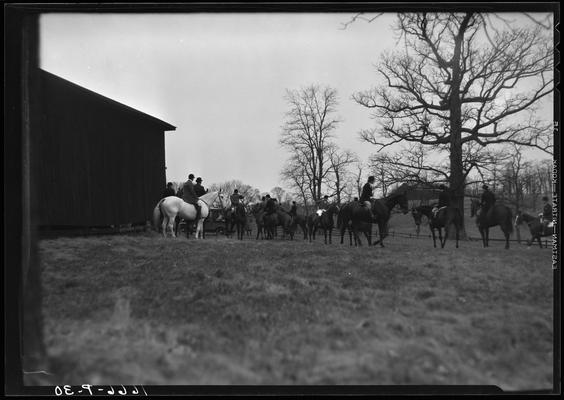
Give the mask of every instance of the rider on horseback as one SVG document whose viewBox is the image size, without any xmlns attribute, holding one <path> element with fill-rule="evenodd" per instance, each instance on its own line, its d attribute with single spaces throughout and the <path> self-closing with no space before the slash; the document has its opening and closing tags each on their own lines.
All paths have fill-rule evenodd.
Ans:
<svg viewBox="0 0 564 400">
<path fill-rule="evenodd" d="M 233 194 L 230 197 L 232 207 L 231 208 L 231 212 L 234 213 L 238 207 L 242 206 L 241 202 L 240 202 L 244 197 L 238 193 L 238 189 L 235 189 Z"/>
<path fill-rule="evenodd" d="M 544 203 L 543 209 L 543 213 L 539 214 L 541 226 L 543 227 L 543 230 L 551 227 L 550 224 L 552 221 L 552 204 L 549 203 L 547 195 L 546 197 L 545 195 L 542 199 Z"/>
<path fill-rule="evenodd" d="M 270 215 L 276 212 L 276 203 L 277 203 L 276 199 L 271 198 L 270 195 L 266 195 L 266 199 L 265 213 L 268 215 Z"/>
<path fill-rule="evenodd" d="M 175 194 L 175 193 L 172 182 L 169 182 L 168 181 L 167 186 L 164 190 L 161 197 L 163 198 L 176 195 Z"/>
<path fill-rule="evenodd" d="M 371 199 L 373 195 L 373 185 L 375 181 L 375 176 L 369 176 L 367 181 L 363 187 L 361 195 L 359 201 L 362 206 L 367 208 L 370 216 L 371 222 L 374 218 L 371 208 L 372 208 Z"/>
<path fill-rule="evenodd" d="M 194 187 L 195 192 L 198 197 L 200 197 L 206 194 L 206 189 L 201 185 L 202 179 L 203 178 L 199 177 L 196 180 L 196 184 Z"/>
<path fill-rule="evenodd" d="M 329 205 L 329 196 L 327 195 L 326 194 L 323 198 L 318 201 L 318 210 L 315 212 L 319 215 L 317 216 L 320 216 L 328 209 Z"/>
<path fill-rule="evenodd" d="M 484 184 L 482 187 L 484 191 L 483 192 L 481 196 L 481 200 L 480 205 L 481 206 L 483 215 L 484 215 L 495 205 L 496 199 L 494 194 L 490 191 L 488 186 Z"/>
<path fill-rule="evenodd" d="M 193 178 L 194 180 L 194 175 L 190 172 L 188 179 L 183 186 L 182 194 L 184 202 L 194 205 L 196 212 L 196 216 L 195 221 L 199 220 L 201 213 L 201 207 L 198 203 L 198 197 L 194 189 Z"/>
<path fill-rule="evenodd" d="M 295 201 L 292 201 L 292 205 L 290 210 L 289 213 L 292 217 L 295 217 L 297 214 L 297 205 Z"/>
<path fill-rule="evenodd" d="M 442 184 L 438 187 L 442 190 L 441 191 L 439 195 L 438 202 L 432 210 L 433 214 L 433 218 L 437 217 L 438 212 L 441 208 L 449 206 L 450 202 L 450 196 L 448 190 L 448 188 L 444 185 Z"/>
</svg>

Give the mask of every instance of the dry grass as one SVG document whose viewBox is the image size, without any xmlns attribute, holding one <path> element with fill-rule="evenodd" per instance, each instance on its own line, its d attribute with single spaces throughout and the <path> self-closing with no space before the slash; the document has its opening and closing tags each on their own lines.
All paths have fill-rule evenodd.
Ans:
<svg viewBox="0 0 564 400">
<path fill-rule="evenodd" d="M 450 242 L 445 249 L 433 249 L 431 240 L 389 238 L 385 248 L 353 248 L 336 244 L 325 246 L 319 238 L 316 243 L 225 239 L 212 237 L 205 240 L 165 239 L 151 232 L 131 235 L 45 240 L 40 243 L 42 257 L 47 346 L 56 361 L 58 384 L 180 384 L 184 385 L 259 384 L 360 384 L 493 384 L 507 390 L 552 388 L 553 295 L 550 251 L 516 245 L 507 252 L 499 242 L 484 250 L 477 242 L 463 242 L 458 250 Z M 397 216 L 396 224 L 408 221 Z"/>
</svg>

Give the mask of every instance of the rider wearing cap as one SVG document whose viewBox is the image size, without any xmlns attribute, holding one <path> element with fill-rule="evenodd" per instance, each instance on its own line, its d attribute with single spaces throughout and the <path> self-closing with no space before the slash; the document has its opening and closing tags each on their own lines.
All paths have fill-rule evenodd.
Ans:
<svg viewBox="0 0 564 400">
<path fill-rule="evenodd" d="M 238 189 L 235 189 L 233 194 L 230 197 L 232 208 L 231 206 L 231 211 L 234 212 L 240 205 L 241 207 L 240 199 L 241 201 L 244 197 L 243 196 L 239 194 Z"/>
<path fill-rule="evenodd" d="M 366 207 L 369 212 L 371 222 L 374 219 L 373 214 L 371 208 L 372 208 L 371 199 L 373 195 L 373 185 L 375 181 L 375 176 L 369 176 L 367 181 L 363 187 L 361 195 L 359 201 L 362 206 Z"/>
<path fill-rule="evenodd" d="M 275 211 L 276 213 L 277 204 L 276 199 L 271 198 L 267 193 L 266 198 L 266 202 L 265 211 L 266 215 L 269 215 L 274 213 Z"/>
<path fill-rule="evenodd" d="M 480 206 L 481 204 L 482 211 L 484 214 L 488 212 L 495 205 L 496 199 L 494 194 L 490 191 L 488 186 L 484 184 L 482 187 L 484 191 L 483 192 L 481 196 L 481 201 Z"/>
<path fill-rule="evenodd" d="M 542 198 L 544 204 L 542 213 L 540 215 L 540 221 L 543 227 L 544 228 L 548 227 L 549 224 L 552 220 L 552 204 L 549 203 L 547 195 Z"/>
<path fill-rule="evenodd" d="M 194 175 L 190 172 L 188 179 L 184 184 L 182 194 L 184 202 L 194 205 L 196 209 L 196 221 L 200 218 L 201 211 L 201 207 L 198 203 L 198 197 L 194 189 L 193 178 L 194 180 Z"/>
<path fill-rule="evenodd" d="M 203 178 L 199 177 L 196 180 L 196 184 L 194 185 L 194 189 L 197 196 L 199 197 L 203 196 L 206 192 L 205 188 L 201 185 L 202 179 Z"/>
<path fill-rule="evenodd" d="M 292 205 L 290 210 L 289 213 L 291 216 L 295 217 L 297 214 L 297 205 L 295 201 L 292 201 Z"/>
<path fill-rule="evenodd" d="M 168 197 L 171 196 L 175 196 L 175 192 L 173 187 L 173 183 L 172 182 L 168 182 L 167 185 L 162 194 L 162 198 Z"/>
<path fill-rule="evenodd" d="M 450 197 L 448 192 L 448 188 L 443 184 L 441 184 L 438 188 L 442 190 L 441 191 L 439 195 L 438 202 L 432 211 L 433 213 L 434 218 L 436 218 L 438 212 L 441 208 L 449 206 L 450 202 Z"/>
<path fill-rule="evenodd" d="M 317 213 L 320 217 L 329 207 L 329 196 L 327 195 L 326 194 L 323 198 L 318 201 L 318 208 Z"/>
</svg>

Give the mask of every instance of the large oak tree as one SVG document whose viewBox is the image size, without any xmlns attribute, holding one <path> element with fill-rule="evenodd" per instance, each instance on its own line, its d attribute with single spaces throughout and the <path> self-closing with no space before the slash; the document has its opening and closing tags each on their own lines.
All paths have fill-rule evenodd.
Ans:
<svg viewBox="0 0 564 400">
<path fill-rule="evenodd" d="M 454 205 L 463 210 L 465 180 L 472 169 L 480 166 L 467 158 L 484 148 L 510 143 L 521 146 L 537 148 L 550 154 L 552 150 L 552 122 L 539 119 L 534 112 L 541 101 L 553 92 L 553 47 L 551 33 L 540 22 L 515 26 L 500 17 L 495 25 L 493 15 L 477 13 L 399 13 L 395 29 L 400 35 L 401 44 L 396 51 L 384 54 L 377 68 L 384 83 L 373 89 L 357 93 L 353 97 L 357 103 L 372 110 L 376 126 L 361 132 L 362 139 L 377 146 L 379 150 L 397 143 L 413 143 L 422 145 L 434 151 L 448 153 L 448 163 L 444 178 L 451 187 Z"/>
</svg>

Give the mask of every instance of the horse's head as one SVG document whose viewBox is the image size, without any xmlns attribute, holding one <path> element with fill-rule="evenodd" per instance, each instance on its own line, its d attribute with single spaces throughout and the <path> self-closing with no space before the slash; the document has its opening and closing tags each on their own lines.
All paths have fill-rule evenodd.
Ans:
<svg viewBox="0 0 564 400">
<path fill-rule="evenodd" d="M 515 218 L 514 223 L 515 226 L 520 225 L 523 221 L 523 213 L 521 211 L 517 211 L 516 214 Z"/>
<path fill-rule="evenodd" d="M 409 209 L 407 196 L 406 193 L 400 193 L 396 195 L 396 204 L 398 204 L 403 214 L 405 214 L 409 213 Z"/>
<path fill-rule="evenodd" d="M 413 217 L 416 225 L 420 225 L 422 221 L 422 214 L 419 208 L 415 208 L 414 206 L 411 211 Z"/>
</svg>

